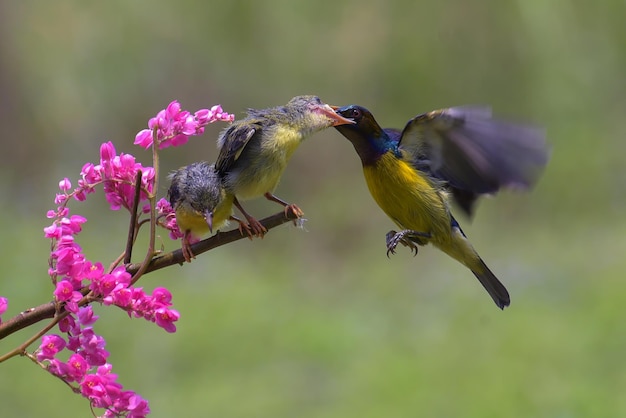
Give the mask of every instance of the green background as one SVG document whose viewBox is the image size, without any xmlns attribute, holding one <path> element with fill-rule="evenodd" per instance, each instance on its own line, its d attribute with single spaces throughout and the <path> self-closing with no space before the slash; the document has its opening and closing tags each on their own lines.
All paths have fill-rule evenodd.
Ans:
<svg viewBox="0 0 626 418">
<path fill-rule="evenodd" d="M 428 246 L 414 259 L 405 248 L 390 260 L 385 256 L 384 235 L 393 226 L 368 195 L 358 159 L 349 142 L 332 129 L 313 136 L 296 153 L 276 194 L 305 209 L 306 231 L 288 225 L 272 230 L 264 240 L 240 241 L 201 256 L 191 264 L 147 275 L 139 285 L 169 287 L 182 317 L 174 335 L 113 308 L 95 307 L 101 318 L 95 329 L 107 339 L 111 362 L 122 383 L 149 400 L 154 417 L 190 416 L 235 417 L 551 417 L 626 416 L 626 336 L 624 300 L 626 296 L 626 172 L 624 168 L 626 99 L 626 7 L 623 1 L 385 1 L 162 2 L 142 0 L 0 2 L 0 120 L 4 150 L 0 155 L 0 203 L 4 217 L 1 253 L 0 295 L 10 298 L 6 318 L 50 300 L 52 288 L 46 275 L 49 243 L 41 234 L 61 177 L 75 181 L 84 162 L 97 161 L 99 144 L 111 139 L 119 150 L 150 164 L 149 153 L 132 144 L 135 135 L 157 111 L 176 98 L 189 111 L 218 104 L 242 118 L 245 108 L 281 105 L 297 94 L 316 94 L 332 105 L 357 103 L 369 108 L 383 126 L 401 127 L 413 115 L 437 108 L 465 104 L 491 104 L 496 114 L 545 126 L 552 151 L 551 162 L 531 194 L 506 193 L 481 202 L 474 221 L 458 218 L 478 251 L 511 292 L 512 306 L 501 313 L 466 268 Z M 51 416 L 89 416 L 88 402 L 24 358 L 14 358 L 0 366 L 0 406 L 2 417 Z M 128 215 L 108 211 L 102 192 L 71 208 L 89 219 L 79 240 L 89 258 L 107 264 L 123 250 Z M 186 146 L 162 152 L 163 174 L 183 164 L 216 157 L 215 138 L 224 124 L 216 124 Z M 36 332 L 36 326 L 0 341 L 2 355 Z M 260 199 L 247 206 L 260 217 L 277 211 L 277 206 Z M 168 251 L 179 247 L 162 233 L 162 243 Z"/>
</svg>

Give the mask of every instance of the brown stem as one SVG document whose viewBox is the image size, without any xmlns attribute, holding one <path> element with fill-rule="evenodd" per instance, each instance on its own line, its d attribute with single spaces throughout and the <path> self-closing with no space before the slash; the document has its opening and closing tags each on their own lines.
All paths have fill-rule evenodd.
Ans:
<svg viewBox="0 0 626 418">
<path fill-rule="evenodd" d="M 137 230 L 138 208 L 140 196 L 141 188 L 142 171 L 138 170 L 135 180 L 135 191 L 129 226 L 125 255 L 124 256 L 124 264 L 127 264 L 131 262 L 132 250 L 135 240 L 135 235 Z"/>
<path fill-rule="evenodd" d="M 7 320 L 0 325 L 0 340 L 7 336 L 27 327 L 46 319 L 55 317 L 55 306 L 54 302 L 49 302 L 27 310 L 14 317 Z M 141 263 L 129 264 L 125 267 L 129 273 L 135 275 L 143 266 L 146 270 L 141 273 L 147 273 L 177 264 L 182 264 L 184 260 L 181 249 L 152 258 L 149 263 Z M 196 256 L 216 248 L 236 241 L 249 236 L 242 235 L 238 229 L 234 229 L 226 232 L 220 232 L 213 236 L 192 245 L 193 252 Z M 291 211 L 286 214 L 281 210 L 280 212 L 260 220 L 260 223 L 268 230 L 276 227 L 288 222 L 298 219 Z"/>
</svg>

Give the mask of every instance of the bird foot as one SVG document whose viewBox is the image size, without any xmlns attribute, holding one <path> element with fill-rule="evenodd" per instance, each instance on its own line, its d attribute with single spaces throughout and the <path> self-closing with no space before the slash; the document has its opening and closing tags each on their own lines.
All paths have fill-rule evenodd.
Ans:
<svg viewBox="0 0 626 418">
<path fill-rule="evenodd" d="M 285 216 L 288 216 L 290 210 L 296 218 L 300 218 L 305 214 L 297 205 L 288 203 L 276 196 L 268 192 L 263 195 L 269 200 L 275 202 L 284 206 Z M 294 223 L 295 225 L 295 220 Z"/>
<path fill-rule="evenodd" d="M 247 225 L 242 221 L 231 215 L 231 219 L 236 220 L 239 224 L 239 229 L 241 234 L 243 235 L 243 229 L 245 229 L 250 239 L 254 236 L 258 237 L 263 238 L 267 230 L 257 219 L 247 213 L 243 208 L 236 197 L 234 200 L 234 204 L 244 216 L 248 223 Z"/>
<path fill-rule="evenodd" d="M 188 232 L 186 232 L 182 239 L 182 244 L 181 246 L 182 254 L 186 262 L 190 263 L 192 259 L 195 259 L 195 256 L 192 251 L 190 242 L 189 241 L 189 236 Z"/>
<path fill-rule="evenodd" d="M 245 229 L 251 239 L 253 235 L 262 239 L 267 231 L 267 229 L 255 218 L 250 216 L 246 218 L 249 224 L 240 223 L 240 230 L 241 232 L 241 227 L 245 228 Z M 242 234 L 243 236 L 243 231 Z"/>
<path fill-rule="evenodd" d="M 297 205 L 293 204 L 287 204 L 285 207 L 284 212 L 285 210 L 285 216 L 289 216 L 289 215 L 290 210 L 295 217 L 300 218 L 305 215 L 304 214 L 304 213 Z M 295 220 L 294 223 L 295 225 Z"/>
<path fill-rule="evenodd" d="M 386 234 L 387 256 L 389 258 L 390 253 L 395 255 L 395 250 L 398 244 L 401 244 L 410 249 L 414 256 L 418 255 L 418 245 L 426 245 L 427 241 L 422 238 L 431 238 L 431 234 L 412 230 L 403 230 L 399 232 L 392 230 Z"/>
</svg>

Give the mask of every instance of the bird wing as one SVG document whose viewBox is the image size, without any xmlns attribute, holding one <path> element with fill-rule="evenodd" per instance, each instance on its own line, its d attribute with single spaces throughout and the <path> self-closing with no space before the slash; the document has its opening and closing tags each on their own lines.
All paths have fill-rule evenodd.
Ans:
<svg viewBox="0 0 626 418">
<path fill-rule="evenodd" d="M 501 121 L 492 119 L 490 109 L 482 107 L 460 107 L 437 110 L 416 116 L 407 123 L 400 136 L 399 146 L 410 153 L 417 168 L 429 172 L 435 177 L 447 181 L 451 187 L 467 192 L 470 197 L 474 194 L 494 193 L 501 187 L 528 188 L 534 183 L 548 158 L 543 130 L 534 127 Z M 469 206 L 463 210 L 471 211 L 472 198 Z"/>
<path fill-rule="evenodd" d="M 226 172 L 234 163 L 239 157 L 241 153 L 250 140 L 256 133 L 260 131 L 261 125 L 253 123 L 247 123 L 245 124 L 234 124 L 229 127 L 223 132 L 218 141 L 219 153 L 217 160 L 215 164 L 216 170 L 220 173 Z"/>
</svg>

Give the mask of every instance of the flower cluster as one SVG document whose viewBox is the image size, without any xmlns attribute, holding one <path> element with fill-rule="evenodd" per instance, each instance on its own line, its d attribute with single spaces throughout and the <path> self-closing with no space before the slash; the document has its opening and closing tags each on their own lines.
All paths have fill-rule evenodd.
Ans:
<svg viewBox="0 0 626 418">
<path fill-rule="evenodd" d="M 216 105 L 209 109 L 202 109 L 196 112 L 192 115 L 190 112 L 181 110 L 181 106 L 177 101 L 173 101 L 164 109 L 159 112 L 155 117 L 150 119 L 148 123 L 148 128 L 141 131 L 137 134 L 134 143 L 147 149 L 152 146 L 154 138 L 153 131 L 156 131 L 156 138 L 159 149 L 171 146 L 179 146 L 185 144 L 191 136 L 202 134 L 207 125 L 217 121 L 233 122 L 235 116 L 224 112 L 220 105 Z"/>
<path fill-rule="evenodd" d="M 156 209 L 160 219 L 162 217 L 165 221 L 160 223 L 160 225 L 169 231 L 169 235 L 171 239 L 175 240 L 183 237 L 184 235 L 180 230 L 177 223 L 174 210 L 169 202 L 165 199 L 160 199 L 156 204 Z"/>
<path fill-rule="evenodd" d="M 111 141 L 100 146 L 100 161 L 96 164 L 88 163 L 83 166 L 75 189 L 68 177 L 61 180 L 54 200 L 57 208 L 46 213 L 52 224 L 44 229 L 44 236 L 52 241 L 48 273 L 55 287 L 53 294 L 60 318 L 58 325 L 61 334 L 46 335 L 32 357 L 90 401 L 93 407 L 105 409 L 104 416 L 145 417 L 150 411 L 147 402 L 133 391 L 124 390 L 107 361 L 109 355 L 104 338 L 94 332 L 93 325 L 98 319 L 89 304 L 95 301 L 107 306 L 114 305 L 126 311 L 130 317 L 144 318 L 171 333 L 176 331 L 175 323 L 179 318 L 179 313 L 172 308 L 172 295 L 166 288 L 155 288 L 150 296 L 142 288 L 131 285 L 134 280 L 123 265 L 107 272 L 101 263 L 88 260 L 76 240 L 87 218 L 69 212 L 68 204 L 71 200 L 84 201 L 99 185 L 103 186 L 106 200 L 112 210 L 126 209 L 132 210 L 139 176 L 140 200 L 145 202 L 154 197 L 156 172 L 153 167 L 143 167 L 131 154 L 117 153 Z M 183 110 L 175 100 L 148 122 L 148 128 L 136 134 L 135 143 L 145 148 L 152 147 L 155 137 L 159 148 L 183 145 L 189 137 L 202 134 L 207 125 L 216 121 L 233 122 L 234 116 L 225 112 L 219 105 L 193 113 Z M 182 237 L 176 222 L 174 210 L 166 199 L 160 199 L 156 204 L 159 224 L 169 230 L 173 240 Z M 0 316 L 6 311 L 8 303 L 6 298 L 0 296 Z M 142 209 L 143 213 L 151 212 L 147 203 Z M 65 352 L 65 361 L 58 356 Z"/>
<path fill-rule="evenodd" d="M 105 343 L 104 338 L 94 333 L 92 326 L 97 319 L 90 306 L 80 307 L 93 300 L 99 300 L 105 305 L 115 305 L 127 311 L 131 316 L 144 318 L 173 333 L 176 329 L 174 323 L 179 319 L 179 313 L 171 308 L 171 293 L 163 288 L 154 289 L 153 295 L 146 294 L 143 289 L 131 287 L 131 276 L 124 267 L 118 267 L 109 273 L 105 272 L 101 263 L 93 263 L 87 259 L 74 237 L 82 231 L 82 225 L 87 219 L 78 215 L 70 215 L 64 200 L 58 209 L 49 214 L 56 216 L 52 225 L 44 229 L 45 237 L 52 239 L 49 273 L 55 284 L 54 298 L 57 303 L 62 304 L 69 314 L 59 322 L 60 331 L 67 334 L 67 341 L 57 334 L 44 336 L 36 357 L 39 362 L 49 361 L 47 369 L 70 384 L 77 383 L 82 395 L 89 399 L 94 407 L 107 409 L 106 414 L 133 417 L 145 416 L 149 411 L 148 403 L 133 391 L 124 391 L 122 385 L 116 382 L 117 375 L 110 373 L 112 365 L 105 363 L 109 353 L 104 349 Z M 65 348 L 73 352 L 67 361 L 61 361 L 55 356 Z M 60 189 L 66 192 L 72 188 L 68 179 L 60 181 Z M 111 177 L 117 177 L 114 170 Z"/>
<path fill-rule="evenodd" d="M 56 193 L 55 202 L 59 206 L 56 211 L 48 211 L 47 218 L 62 218 L 68 213 L 67 205 L 70 198 L 80 201 L 86 200 L 87 195 L 95 192 L 96 186 L 103 184 L 106 199 L 112 210 L 118 210 L 122 207 L 130 210 L 133 202 L 137 173 L 141 171 L 141 187 L 140 200 L 146 200 L 149 194 L 153 193 L 155 174 L 153 167 L 145 167 L 140 163 L 136 162 L 135 157 L 129 154 L 121 153 L 117 155 L 114 145 L 109 141 L 100 146 L 100 164 L 86 163 L 82 168 L 78 182 L 78 187 L 72 190 L 72 184 L 70 180 L 65 178 L 59 182 L 60 193 Z"/>
<path fill-rule="evenodd" d="M 105 340 L 94 332 L 91 326 L 98 318 L 93 312 L 91 307 L 87 306 L 79 309 L 77 316 L 66 316 L 59 324 L 59 329 L 68 334 L 68 341 L 58 335 L 46 335 L 42 338 L 42 342 L 35 354 L 36 360 L 47 365 L 47 370 L 71 385 L 76 383 L 80 392 L 85 398 L 89 399 L 93 407 L 106 409 L 104 416 L 124 416 L 137 418 L 146 416 L 150 411 L 147 401 L 132 391 L 123 390 L 123 386 L 117 382 L 117 375 L 111 373 L 112 366 L 105 362 L 109 355 L 105 348 Z M 56 356 L 66 348 L 72 352 L 67 361 L 62 361 Z"/>
</svg>

